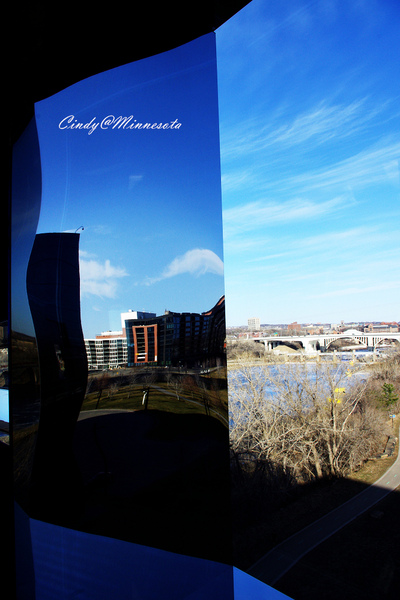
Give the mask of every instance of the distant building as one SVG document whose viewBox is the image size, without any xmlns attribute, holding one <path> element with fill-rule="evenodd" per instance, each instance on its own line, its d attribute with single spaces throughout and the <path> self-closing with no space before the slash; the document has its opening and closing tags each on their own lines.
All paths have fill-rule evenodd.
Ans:
<svg viewBox="0 0 400 600">
<path fill-rule="evenodd" d="M 248 329 L 252 331 L 257 331 L 261 329 L 260 322 L 260 318 L 249 318 L 248 321 Z"/>
<path fill-rule="evenodd" d="M 121 332 L 105 332 L 93 339 L 85 339 L 85 345 L 88 362 L 88 370 L 104 370 L 123 367 L 127 365 L 127 341 Z"/>
<path fill-rule="evenodd" d="M 218 366 L 225 363 L 225 309 L 223 296 L 212 309 L 203 313 L 179 313 L 168 311 L 158 317 L 156 313 L 130 310 L 121 314 L 122 330 L 102 332 L 93 339 L 85 339 L 85 345 L 89 370 L 104 370 L 127 366 L 131 367 L 143 364 L 159 366 L 201 367 L 201 368 Z"/>
<path fill-rule="evenodd" d="M 390 323 L 372 323 L 366 324 L 364 328 L 364 332 L 389 333 L 394 333 L 399 331 L 399 327 L 397 323 L 396 322 L 392 322 Z"/>
<path fill-rule="evenodd" d="M 156 317 L 156 313 L 144 311 L 139 311 L 129 310 L 129 311 L 121 313 L 121 321 L 122 333 L 124 337 L 126 337 L 125 322 L 131 320 L 138 320 L 151 319 Z"/>
<path fill-rule="evenodd" d="M 324 329 L 322 325 L 309 325 L 304 328 L 307 334 L 312 335 L 319 335 L 323 333 Z"/>
<path fill-rule="evenodd" d="M 128 359 L 128 367 L 143 364 L 150 364 L 160 366 L 202 367 L 211 367 L 225 364 L 225 312 L 224 297 L 222 297 L 212 309 L 203 313 L 179 313 L 167 311 L 162 316 L 148 316 L 136 318 L 135 312 L 124 313 L 120 316 L 124 318 L 123 332 L 126 334 Z"/>
<path fill-rule="evenodd" d="M 100 334 L 96 335 L 96 339 L 104 339 L 121 338 L 125 337 L 122 331 L 114 331 L 108 330 L 110 331 L 103 332 Z"/>
<path fill-rule="evenodd" d="M 105 331 L 91 339 L 85 339 L 85 345 L 89 370 L 107 370 L 127 366 L 128 362 L 127 341 L 125 327 L 125 320 L 128 319 L 142 320 L 146 318 L 156 317 L 156 313 L 130 310 L 121 314 L 122 331 Z"/>
</svg>

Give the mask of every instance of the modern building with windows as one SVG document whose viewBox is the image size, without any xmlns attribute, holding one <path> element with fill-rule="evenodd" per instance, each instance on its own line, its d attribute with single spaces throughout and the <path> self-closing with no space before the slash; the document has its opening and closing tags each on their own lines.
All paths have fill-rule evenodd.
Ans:
<svg viewBox="0 0 400 600">
<path fill-rule="evenodd" d="M 122 332 L 109 332 L 108 336 L 106 332 L 93 339 L 85 339 L 85 346 L 88 362 L 88 370 L 104 370 L 122 367 L 127 365 L 127 343 L 126 338 L 122 336 Z"/>
<path fill-rule="evenodd" d="M 112 331 L 104 332 L 91 339 L 85 339 L 85 346 L 89 370 L 105 370 L 124 367 L 131 367 L 143 365 L 190 368 L 209 368 L 225 364 L 225 326 L 224 315 L 225 298 L 221 297 L 211 310 L 201 313 L 177 312 L 167 311 L 158 317 L 155 313 L 131 310 L 121 314 L 122 331 Z"/>
<path fill-rule="evenodd" d="M 209 311 L 201 313 L 181 313 L 166 311 L 163 315 L 157 316 L 153 313 L 150 317 L 142 313 L 138 318 L 138 312 L 122 313 L 123 325 L 123 332 L 126 336 L 127 346 L 127 362 L 130 367 L 143 364 L 158 366 L 168 366 L 188 368 L 208 368 L 224 364 L 225 358 L 225 322 L 224 318 L 225 298 L 221 297 L 214 307 Z"/>
</svg>

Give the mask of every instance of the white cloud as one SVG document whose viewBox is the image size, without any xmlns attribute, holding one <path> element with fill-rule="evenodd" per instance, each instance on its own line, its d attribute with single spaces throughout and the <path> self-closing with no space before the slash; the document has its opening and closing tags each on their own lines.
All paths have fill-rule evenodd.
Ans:
<svg viewBox="0 0 400 600">
<path fill-rule="evenodd" d="M 292 177 L 283 182 L 279 182 L 281 187 L 292 188 L 315 189 L 330 188 L 340 186 L 344 187 L 361 188 L 369 185 L 386 184 L 390 183 L 399 185 L 399 167 L 400 143 L 396 142 L 379 145 L 360 152 L 347 159 L 340 161 L 328 168 Z"/>
<path fill-rule="evenodd" d="M 290 161 L 284 158 L 279 160 L 275 154 L 268 160 L 260 159 L 258 166 L 251 164 L 245 172 L 242 167 L 224 174 L 222 178 L 222 186 L 224 205 L 228 203 L 230 193 L 237 192 L 261 196 L 269 195 L 275 198 L 282 198 L 296 195 L 297 199 L 292 201 L 286 200 L 287 206 L 290 201 L 294 204 L 299 202 L 298 198 L 306 196 L 311 198 L 317 194 L 319 199 L 327 194 L 346 198 L 347 203 L 352 202 L 357 191 L 365 190 L 368 186 L 387 185 L 398 188 L 400 181 L 400 143 L 387 137 L 382 139 L 377 143 L 341 160 L 340 153 L 329 164 L 314 168 L 318 161 L 310 159 L 305 162 L 303 172 L 296 174 L 290 173 Z M 228 215 L 230 210 L 235 211 L 236 207 L 224 212 Z M 267 207 L 267 199 L 262 201 Z M 283 203 L 275 201 L 277 206 Z M 312 202 L 316 205 L 320 202 Z"/>
<path fill-rule="evenodd" d="M 228 191 L 235 190 L 238 188 L 244 188 L 254 184 L 252 176 L 249 172 L 249 169 L 244 171 L 238 171 L 234 173 L 229 174 L 225 174 L 221 176 L 221 182 L 223 193 L 225 193 Z"/>
<path fill-rule="evenodd" d="M 345 297 L 349 295 L 358 294 L 370 294 L 376 292 L 385 292 L 389 290 L 397 290 L 400 286 L 400 281 L 387 281 L 385 282 L 378 282 L 372 285 L 367 285 L 356 287 L 356 286 L 339 289 L 333 289 L 326 292 L 312 295 L 311 298 L 323 298 L 340 296 Z"/>
<path fill-rule="evenodd" d="M 101 297 L 114 298 L 116 294 L 118 282 L 119 279 L 128 275 L 125 269 L 121 267 L 116 267 L 111 264 L 110 260 L 106 260 L 102 263 L 92 258 L 87 253 L 80 251 L 80 282 L 82 295 L 93 295 Z"/>
<path fill-rule="evenodd" d="M 143 175 L 130 175 L 129 178 L 129 190 L 133 189 L 137 184 L 138 183 L 143 179 Z"/>
<path fill-rule="evenodd" d="M 287 150 L 287 148 L 305 144 L 317 147 L 322 143 L 332 140 L 344 139 L 362 131 L 383 113 L 387 103 L 377 106 L 368 106 L 367 98 L 362 98 L 347 104 L 331 104 L 327 98 L 308 110 L 298 114 L 293 117 L 278 110 L 275 118 L 271 116 L 267 125 L 260 125 L 264 119 L 252 117 L 243 122 L 240 127 L 233 127 L 222 132 L 221 154 L 226 158 L 241 157 L 270 150 L 274 152 Z"/>
<path fill-rule="evenodd" d="M 167 266 L 159 277 L 146 279 L 144 284 L 150 285 L 159 281 L 187 273 L 196 276 L 203 275 L 207 273 L 211 273 L 223 276 L 223 262 L 214 252 L 208 249 L 191 249 L 183 255 L 177 257 Z"/>
<path fill-rule="evenodd" d="M 342 136 L 347 137 L 359 129 L 371 115 L 360 117 L 359 112 L 365 100 L 361 100 L 345 106 L 330 106 L 323 102 L 308 112 L 298 115 L 291 124 L 285 124 L 273 132 L 270 139 L 275 143 L 284 143 L 289 145 L 293 145 L 308 142 L 311 138 L 315 138 L 318 144 L 334 137 Z"/>
<path fill-rule="evenodd" d="M 321 202 L 310 201 L 302 198 L 281 202 L 256 201 L 224 210 L 223 215 L 224 231 L 226 235 L 241 233 L 245 231 L 253 231 L 261 227 L 270 226 L 280 223 L 285 223 L 322 217 L 345 208 L 349 205 L 348 199 L 344 195 Z"/>
</svg>

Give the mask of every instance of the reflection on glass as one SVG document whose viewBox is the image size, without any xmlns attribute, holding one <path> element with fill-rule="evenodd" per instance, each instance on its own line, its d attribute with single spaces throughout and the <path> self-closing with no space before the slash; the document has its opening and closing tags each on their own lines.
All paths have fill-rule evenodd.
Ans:
<svg viewBox="0 0 400 600">
<path fill-rule="evenodd" d="M 0 442 L 9 444 L 9 373 L 8 338 L 8 322 L 6 321 L 0 323 Z"/>
<path fill-rule="evenodd" d="M 33 465 L 30 492 L 30 510 L 36 518 L 52 519 L 68 519 L 78 511 L 81 502 L 80 475 L 73 456 L 72 437 L 85 392 L 87 379 L 87 362 L 80 319 L 80 296 L 78 250 L 79 234 L 63 233 L 37 234 L 31 254 L 27 274 L 27 288 L 29 303 L 34 325 L 39 357 L 41 386 L 40 401 L 40 418 Z"/>
<path fill-rule="evenodd" d="M 168 312 L 159 316 L 132 311 L 121 315 L 124 325 L 120 339 L 117 332 L 104 333 L 95 340 L 86 340 L 90 368 L 87 391 L 75 432 L 74 445 L 86 492 L 86 513 L 83 526 L 86 530 L 175 551 L 229 561 L 229 550 L 227 432 L 227 397 L 224 341 L 225 337 L 224 297 L 212 309 L 202 314 Z M 118 345 L 124 349 L 118 362 Z"/>
<path fill-rule="evenodd" d="M 214 35 L 210 34 L 172 51 L 97 75 L 35 105 L 42 170 L 40 219 L 34 222 L 23 262 L 29 300 L 15 314 L 30 320 L 21 343 L 32 344 L 32 375 L 24 399 L 24 407 L 35 407 L 35 436 L 21 489 L 25 508 L 32 516 L 85 531 L 196 556 L 230 562 L 229 471 L 227 402 L 218 119 Z M 16 470 L 24 463 L 17 445 Z"/>
<path fill-rule="evenodd" d="M 40 407 L 40 382 L 37 346 L 28 300 L 26 286 L 26 277 L 29 259 L 34 242 L 41 201 L 41 175 L 39 145 L 35 122 L 33 120 L 13 148 L 11 238 L 11 292 L 10 363 L 11 367 L 9 380 L 10 386 L 10 418 L 12 420 L 13 438 L 14 488 L 15 498 L 25 510 L 29 510 L 29 500 L 33 461 L 39 421 Z"/>
<path fill-rule="evenodd" d="M 225 305 L 223 296 L 212 309 L 202 314 L 165 312 L 161 317 L 151 313 L 132 311 L 121 314 L 122 332 L 105 332 L 90 340 L 85 340 L 89 369 L 88 390 L 82 410 L 102 407 L 114 408 L 139 409 L 142 404 L 170 412 L 186 412 L 212 415 L 226 425 L 227 421 L 225 330 Z"/>
</svg>

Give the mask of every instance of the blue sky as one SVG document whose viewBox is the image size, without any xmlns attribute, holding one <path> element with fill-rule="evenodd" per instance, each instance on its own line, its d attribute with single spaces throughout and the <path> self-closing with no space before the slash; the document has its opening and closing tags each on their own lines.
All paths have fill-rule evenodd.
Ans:
<svg viewBox="0 0 400 600">
<path fill-rule="evenodd" d="M 330 322 L 367 320 L 400 321 L 400 236 L 398 230 L 400 206 L 399 156 L 400 152 L 400 4 L 395 0 L 321 0 L 317 2 L 255 0 L 217 30 L 217 42 L 226 300 L 228 325 L 247 324 L 248 317 L 259 317 L 263 323 Z"/>
<path fill-rule="evenodd" d="M 9 405 L 8 394 L 9 394 L 8 390 L 2 389 L 0 389 L 0 420 L 7 422 L 9 421 Z"/>
<path fill-rule="evenodd" d="M 100 74 L 78 83 L 50 98 L 37 103 L 35 111 L 40 141 L 43 185 L 41 211 L 37 232 L 74 231 L 83 226 L 80 237 L 81 312 L 84 337 L 93 337 L 102 331 L 121 329 L 120 314 L 130 309 L 151 311 L 161 315 L 165 310 L 199 312 L 208 311 L 224 293 L 221 193 L 216 64 L 214 35 L 210 34 L 180 48 Z M 113 117 L 133 117 L 127 124 L 146 122 L 175 126 L 165 129 L 142 130 L 114 127 L 110 123 Z M 75 127 L 79 123 L 87 128 Z"/>
<path fill-rule="evenodd" d="M 317 2 L 254 0 L 215 32 L 218 76 L 215 72 L 213 33 L 186 46 L 87 79 L 36 105 L 43 173 L 42 207 L 38 231 L 75 231 L 81 224 L 81 263 L 82 317 L 85 338 L 104 330 L 120 328 L 120 313 L 129 309 L 161 312 L 168 310 L 201 312 L 209 309 L 226 290 L 227 325 L 246 325 L 248 317 L 258 317 L 265 323 L 399 320 L 400 270 L 399 201 L 400 101 L 400 7 L 395 0 L 321 0 Z M 63 118 L 72 116 L 72 122 L 97 122 L 107 115 L 133 116 L 138 121 L 170 123 L 178 118 L 180 129 L 137 131 L 97 127 L 94 131 L 58 128 Z M 224 241 L 222 246 L 220 204 L 221 182 Z M 220 156 L 218 147 L 218 109 Z M 215 101 L 218 83 L 218 108 Z"/>
</svg>

